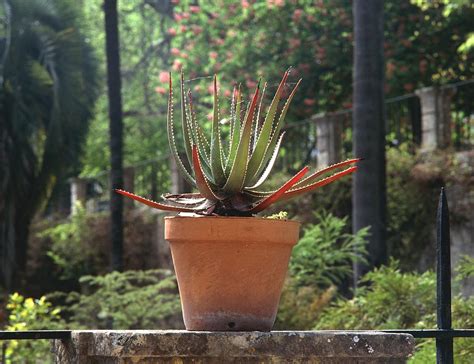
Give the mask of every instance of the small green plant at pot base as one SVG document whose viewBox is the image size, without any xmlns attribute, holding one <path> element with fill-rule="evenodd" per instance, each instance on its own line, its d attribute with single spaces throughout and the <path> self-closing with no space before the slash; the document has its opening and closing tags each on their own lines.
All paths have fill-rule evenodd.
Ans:
<svg viewBox="0 0 474 364">
<path fill-rule="evenodd" d="M 165 237 L 170 243 L 181 299 L 185 326 L 189 330 L 270 330 L 273 325 L 292 247 L 298 241 L 299 223 L 283 219 L 259 218 L 255 215 L 277 202 L 285 201 L 330 183 L 357 170 L 356 159 L 351 159 L 308 174 L 309 168 L 305 167 L 275 190 L 267 191 L 261 187 L 269 175 L 278 155 L 284 134 L 282 126 L 291 101 L 301 80 L 297 82 L 284 103 L 280 106 L 289 74 L 287 70 L 281 81 L 264 117 L 263 98 L 267 88 L 265 83 L 261 94 L 259 83 L 247 107 L 243 107 L 240 87 L 234 89 L 230 110 L 230 133 L 227 143 L 222 139 L 221 122 L 218 99 L 217 78 L 213 79 L 213 104 L 212 131 L 209 139 L 205 134 L 203 127 L 197 122 L 191 92 L 185 90 L 184 76 L 181 72 L 180 92 L 181 96 L 181 122 L 186 160 L 180 158 L 175 141 L 173 118 L 173 99 L 171 74 L 167 125 L 170 148 L 183 175 L 199 191 L 194 193 L 172 194 L 163 195 L 163 202 L 156 202 L 122 190 L 116 190 L 120 194 L 161 210 L 193 213 L 165 218 Z"/>
</svg>

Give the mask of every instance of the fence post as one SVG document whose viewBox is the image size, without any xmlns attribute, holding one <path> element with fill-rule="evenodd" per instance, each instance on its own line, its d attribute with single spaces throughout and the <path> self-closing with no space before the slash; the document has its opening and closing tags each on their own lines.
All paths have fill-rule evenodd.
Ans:
<svg viewBox="0 0 474 364">
<path fill-rule="evenodd" d="M 78 201 L 83 207 L 85 207 L 87 196 L 87 180 L 79 178 L 73 178 L 70 180 L 71 202 L 71 214 L 75 214 L 77 211 L 77 205 Z"/>
<path fill-rule="evenodd" d="M 134 193 L 135 181 L 135 171 L 134 167 L 125 167 L 123 170 L 123 189 L 129 192 Z M 133 200 L 129 198 L 125 198 L 124 201 L 124 207 L 127 208 L 133 208 L 134 202 Z"/>
<path fill-rule="evenodd" d="M 437 321 L 438 329 L 443 330 L 452 330 L 451 304 L 451 270 L 450 247 L 450 232 L 449 213 L 446 195 L 444 188 L 442 188 L 439 200 L 437 215 L 437 307 Z M 445 337 L 443 338 L 436 338 L 437 363 L 442 364 L 453 364 L 453 337 Z"/>
<path fill-rule="evenodd" d="M 455 92 L 455 88 L 440 88 L 435 86 L 433 87 L 428 87 L 416 90 L 415 93 L 419 96 L 421 105 L 422 117 L 422 142 L 421 149 L 425 151 L 430 151 L 439 148 L 445 148 L 450 145 L 451 133 L 451 99 Z"/>
<path fill-rule="evenodd" d="M 329 114 L 319 114 L 313 117 L 316 124 L 316 145 L 318 153 L 317 154 L 317 166 L 320 168 L 336 163 L 340 160 L 341 150 L 341 115 L 328 113 Z"/>
</svg>

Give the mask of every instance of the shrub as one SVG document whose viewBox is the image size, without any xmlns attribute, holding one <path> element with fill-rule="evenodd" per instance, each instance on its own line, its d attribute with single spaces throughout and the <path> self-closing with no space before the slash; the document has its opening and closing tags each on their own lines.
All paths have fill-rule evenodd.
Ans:
<svg viewBox="0 0 474 364">
<path fill-rule="evenodd" d="M 160 270 L 149 270 L 147 271 L 139 271 L 113 272 L 103 276 L 86 276 L 79 279 L 83 286 L 83 293 L 71 292 L 65 298 L 66 305 L 62 309 L 67 316 L 71 326 L 75 328 L 98 329 L 154 329 L 180 326 L 180 322 L 177 316 L 180 312 L 180 303 L 177 291 L 177 287 L 174 275 L 170 271 Z M 63 294 L 56 294 L 55 298 L 60 298 Z"/>
<path fill-rule="evenodd" d="M 352 274 L 352 265 L 355 260 L 363 260 L 365 253 L 365 238 L 367 234 L 367 229 L 363 229 L 354 235 L 345 232 L 348 228 L 347 218 L 339 218 L 327 213 L 316 214 L 317 224 L 311 224 L 306 228 L 303 236 L 294 249 L 290 263 L 290 276 L 287 280 L 282 293 L 278 314 L 275 327 L 279 329 L 311 329 L 320 313 L 329 303 L 337 291 L 335 286 Z"/>
<path fill-rule="evenodd" d="M 94 268 L 101 262 L 97 262 L 98 257 L 94 248 L 87 242 L 90 235 L 90 231 L 88 221 L 88 214 L 82 205 L 78 204 L 76 207 L 76 211 L 71 217 L 70 221 L 62 223 L 47 229 L 37 235 L 41 238 L 51 238 L 52 244 L 47 253 L 59 270 L 61 279 L 75 279 L 83 275 L 96 273 Z"/>
<path fill-rule="evenodd" d="M 47 301 L 45 297 L 41 297 L 40 299 L 26 298 L 17 293 L 15 293 L 9 296 L 7 307 L 10 313 L 8 319 L 8 323 L 5 329 L 8 331 L 33 330 L 37 330 L 46 329 L 50 330 L 59 329 L 64 329 L 65 323 L 60 316 L 60 309 L 52 307 L 51 303 Z M 5 355 L 6 363 L 10 364 L 21 363 L 52 363 L 53 361 L 50 351 L 50 344 L 48 340 L 13 340 L 6 342 L 6 350 Z"/>
<path fill-rule="evenodd" d="M 366 274 L 361 281 L 361 287 L 357 289 L 355 297 L 351 299 L 340 298 L 329 307 L 324 310 L 320 317 L 320 321 L 316 324 L 315 329 L 344 329 L 348 330 L 417 328 L 422 329 L 434 328 L 436 324 L 436 277 L 434 272 L 429 271 L 422 274 L 416 273 L 400 273 L 398 261 L 393 260 L 388 266 L 382 267 Z M 452 310 L 453 314 L 453 327 L 474 328 L 474 297 L 464 298 L 459 295 L 453 298 Z M 474 353 L 474 343 L 471 339 L 456 338 L 454 342 L 456 363 L 470 363 Z M 411 359 L 413 363 L 426 363 L 435 361 L 435 348 L 432 340 L 418 341 L 416 355 Z"/>
<path fill-rule="evenodd" d="M 315 214 L 317 224 L 311 224 L 305 229 L 303 237 L 294 248 L 290 264 L 290 270 L 292 278 L 297 286 L 310 286 L 324 289 L 334 284 L 339 284 L 345 278 L 351 275 L 352 271 L 352 263 L 355 261 L 365 261 L 365 245 L 368 232 L 367 228 L 361 230 L 355 234 L 346 233 L 348 223 L 346 218 L 338 218 L 329 213 Z"/>
</svg>

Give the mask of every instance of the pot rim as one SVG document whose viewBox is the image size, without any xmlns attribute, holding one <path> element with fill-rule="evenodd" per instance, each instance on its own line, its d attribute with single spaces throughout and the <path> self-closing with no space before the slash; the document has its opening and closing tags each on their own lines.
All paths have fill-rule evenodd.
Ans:
<svg viewBox="0 0 474 364">
<path fill-rule="evenodd" d="M 180 219 L 197 219 L 195 218 L 204 219 L 214 219 L 245 220 L 256 220 L 268 222 L 275 222 L 295 224 L 301 225 L 301 222 L 295 220 L 285 219 L 273 219 L 266 217 L 259 217 L 251 216 L 253 217 L 231 216 L 222 216 L 216 215 L 210 216 L 194 214 L 195 215 L 189 216 L 178 215 L 172 216 L 165 216 L 164 218 L 165 220 Z"/>
</svg>

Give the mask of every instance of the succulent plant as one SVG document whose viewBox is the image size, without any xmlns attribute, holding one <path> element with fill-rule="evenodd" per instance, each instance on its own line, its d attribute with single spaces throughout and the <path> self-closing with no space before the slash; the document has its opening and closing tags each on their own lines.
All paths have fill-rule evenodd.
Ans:
<svg viewBox="0 0 474 364">
<path fill-rule="evenodd" d="M 185 92 L 183 72 L 181 72 L 180 92 L 181 96 L 181 120 L 187 164 L 181 159 L 175 141 L 173 118 L 173 98 L 172 83 L 170 74 L 167 126 L 170 148 L 178 166 L 186 179 L 198 189 L 198 193 L 164 194 L 162 202 L 156 202 L 122 190 L 115 190 L 120 194 L 157 209 L 172 211 L 191 212 L 208 215 L 243 216 L 250 216 L 263 210 L 275 203 L 293 198 L 327 184 L 355 171 L 357 159 L 350 159 L 316 171 L 306 176 L 310 167 L 304 167 L 279 188 L 273 191 L 263 191 L 259 189 L 269 175 L 277 157 L 285 132 L 282 132 L 282 126 L 290 104 L 301 80 L 297 82 L 281 108 L 279 108 L 289 74 L 289 69 L 283 77 L 264 118 L 262 114 L 262 102 L 266 84 L 260 97 L 260 83 L 258 84 L 251 100 L 244 113 L 242 109 L 242 98 L 240 88 L 234 88 L 230 114 L 230 134 L 228 143 L 224 144 L 221 136 L 217 81 L 216 75 L 213 81 L 213 107 L 212 130 L 209 141 L 196 119 L 191 92 Z M 326 173 L 346 167 L 328 177 L 322 178 Z"/>
</svg>

